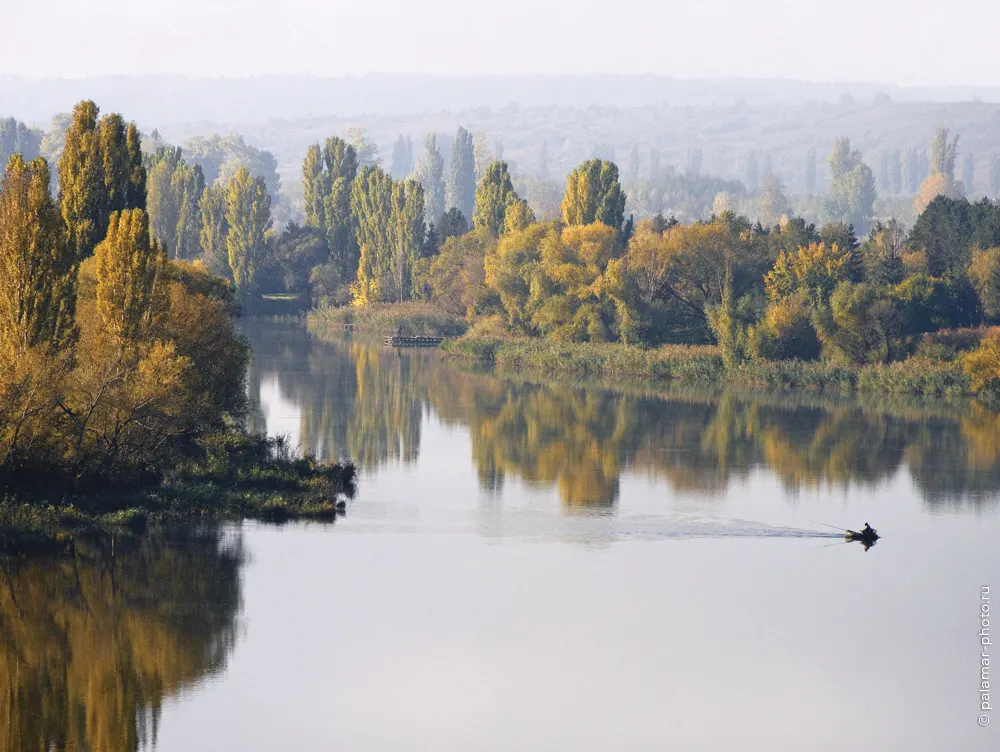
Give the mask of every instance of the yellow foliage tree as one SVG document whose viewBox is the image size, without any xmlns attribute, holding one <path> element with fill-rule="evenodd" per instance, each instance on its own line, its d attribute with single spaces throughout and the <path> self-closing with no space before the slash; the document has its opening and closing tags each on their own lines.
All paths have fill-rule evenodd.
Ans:
<svg viewBox="0 0 1000 752">
<path fill-rule="evenodd" d="M 158 276 L 166 258 L 162 248 L 150 239 L 148 217 L 144 210 L 134 209 L 111 214 L 107 236 L 95 249 L 97 269 L 96 302 L 98 312 L 107 332 L 119 342 L 135 342 L 141 339 L 144 329 L 150 324 L 154 311 L 153 301 Z"/>
</svg>

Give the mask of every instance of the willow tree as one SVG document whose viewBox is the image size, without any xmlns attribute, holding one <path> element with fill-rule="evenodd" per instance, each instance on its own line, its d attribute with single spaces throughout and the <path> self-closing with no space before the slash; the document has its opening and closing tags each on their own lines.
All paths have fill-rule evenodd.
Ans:
<svg viewBox="0 0 1000 752">
<path fill-rule="evenodd" d="M 59 160 L 59 199 L 62 216 L 67 228 L 69 243 L 80 259 L 92 255 L 95 246 L 104 238 L 112 212 L 138 208 L 144 209 L 146 205 L 146 175 L 142 162 L 141 143 L 138 131 L 134 124 L 125 124 L 120 115 L 113 114 L 98 120 L 99 108 L 90 100 L 78 104 L 74 109 L 63 152 Z"/>
<path fill-rule="evenodd" d="M 46 161 L 40 157 L 27 164 L 17 153 L 8 162 L 0 191 L 0 355 L 10 364 L 24 351 L 39 346 L 61 348 L 70 341 L 74 327 L 76 276 L 75 254 L 65 241 L 58 210 L 49 193 L 50 172 Z"/>
<path fill-rule="evenodd" d="M 242 304 L 247 304 L 266 249 L 266 231 L 271 228 L 270 198 L 263 178 L 253 177 L 246 168 L 240 168 L 226 185 L 226 220 L 228 227 L 226 241 L 229 263 L 236 289 L 237 300 Z"/>
<path fill-rule="evenodd" d="M 127 209 L 111 215 L 106 237 L 95 249 L 97 279 L 96 292 L 96 305 L 105 331 L 117 341 L 124 343 L 138 343 L 144 338 L 152 318 L 157 279 L 165 262 L 165 254 L 159 244 L 150 238 L 148 214 L 142 209 Z"/>
<path fill-rule="evenodd" d="M 623 223 L 626 197 L 619 181 L 618 167 L 612 162 L 599 159 L 591 159 L 574 169 L 567 178 L 567 184 L 562 203 L 563 219 L 566 225 L 586 225 L 598 222 L 615 229 L 621 229 Z"/>
</svg>

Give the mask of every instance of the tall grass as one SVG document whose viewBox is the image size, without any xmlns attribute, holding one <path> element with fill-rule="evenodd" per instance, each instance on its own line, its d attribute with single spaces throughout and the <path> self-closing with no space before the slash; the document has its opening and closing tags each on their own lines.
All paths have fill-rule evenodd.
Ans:
<svg viewBox="0 0 1000 752">
<path fill-rule="evenodd" d="M 325 306 L 314 310 L 308 314 L 308 327 L 311 332 L 320 337 L 329 336 L 343 331 L 346 324 L 356 330 L 381 334 L 401 334 L 405 336 L 429 336 L 454 337 L 463 334 L 468 326 L 465 319 L 448 313 L 430 303 L 409 302 L 374 304 L 358 307 L 350 306 L 339 307 Z"/>
</svg>

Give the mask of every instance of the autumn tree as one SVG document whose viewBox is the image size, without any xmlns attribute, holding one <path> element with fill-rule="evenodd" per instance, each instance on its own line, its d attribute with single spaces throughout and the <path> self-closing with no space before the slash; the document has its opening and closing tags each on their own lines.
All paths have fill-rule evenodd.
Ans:
<svg viewBox="0 0 1000 752">
<path fill-rule="evenodd" d="M 914 203 L 916 214 L 921 214 L 937 196 L 943 196 L 953 199 L 961 198 L 964 194 L 963 185 L 955 179 L 959 137 L 957 133 L 949 142 L 949 128 L 939 126 L 930 147 L 930 174 L 921 184 Z"/>
<path fill-rule="evenodd" d="M 446 203 L 448 208 L 457 208 L 466 218 L 474 213 L 476 187 L 474 146 L 472 134 L 461 126 L 457 131 L 451 153 L 447 189 Z"/>
<path fill-rule="evenodd" d="M 111 212 L 146 207 L 146 179 L 138 131 L 134 124 L 125 124 L 120 115 L 114 114 L 98 119 L 99 110 L 92 101 L 84 101 L 75 106 L 62 155 L 59 160 L 59 199 L 62 216 L 67 228 L 70 245 L 81 259 L 90 255 L 96 245 L 105 236 Z"/>
<path fill-rule="evenodd" d="M 258 271 L 262 263 L 266 249 L 265 233 L 271 228 L 271 217 L 270 213 L 271 199 L 263 179 L 253 177 L 246 168 L 240 168 L 226 185 L 226 222 L 228 226 L 226 241 L 229 262 L 238 302 L 244 305 L 249 302 Z"/>
<path fill-rule="evenodd" d="M 567 177 L 567 184 L 562 204 L 563 221 L 568 225 L 587 225 L 598 222 L 617 230 L 623 226 L 626 197 L 618 178 L 618 168 L 614 163 L 604 160 L 591 159 L 576 168 Z"/>
<path fill-rule="evenodd" d="M 151 321 L 154 309 L 153 301 L 157 280 L 165 262 L 165 254 L 159 244 L 150 238 L 148 215 L 141 208 L 112 213 L 106 237 L 95 249 L 97 282 L 96 291 L 97 309 L 106 332 L 110 334 L 115 342 L 132 343 L 140 341 Z"/>
<path fill-rule="evenodd" d="M 19 353 L 38 346 L 60 349 L 72 339 L 75 303 L 75 254 L 65 241 L 59 211 L 49 193 L 50 172 L 45 159 L 37 158 L 28 163 L 18 154 L 9 159 L 0 191 L 0 352 L 6 362 L 13 362 Z"/>
</svg>

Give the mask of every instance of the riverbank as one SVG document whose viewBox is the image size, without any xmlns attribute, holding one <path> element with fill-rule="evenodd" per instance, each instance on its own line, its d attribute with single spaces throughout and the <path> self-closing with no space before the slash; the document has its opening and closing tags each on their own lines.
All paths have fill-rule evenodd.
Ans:
<svg viewBox="0 0 1000 752">
<path fill-rule="evenodd" d="M 151 527 L 205 521 L 261 520 L 278 523 L 296 519 L 332 521 L 344 513 L 346 502 L 356 493 L 357 473 L 353 464 L 322 464 L 310 458 L 293 457 L 284 441 L 235 433 L 210 436 L 198 443 L 198 450 L 171 469 L 159 483 L 128 488 L 112 487 L 64 497 L 52 494 L 12 496 L 0 499 L 0 550 L 50 544 L 79 533 L 96 530 L 122 530 L 141 531 Z"/>
<path fill-rule="evenodd" d="M 521 370 L 611 378 L 649 379 L 678 385 L 709 387 L 736 386 L 751 389 L 799 389 L 840 394 L 907 395 L 934 397 L 965 397 L 971 395 L 970 382 L 958 363 L 917 356 L 888 365 L 843 366 L 813 361 L 751 361 L 727 372 L 719 347 L 671 345 L 648 349 L 612 343 L 568 343 L 526 338 L 505 338 L 468 335 L 444 344 L 442 348 L 447 354 L 491 364 L 503 370 Z"/>
</svg>

